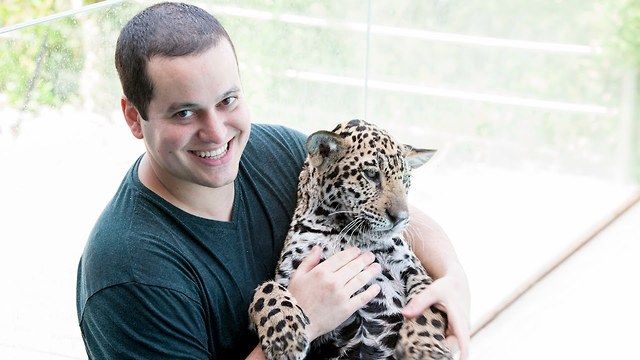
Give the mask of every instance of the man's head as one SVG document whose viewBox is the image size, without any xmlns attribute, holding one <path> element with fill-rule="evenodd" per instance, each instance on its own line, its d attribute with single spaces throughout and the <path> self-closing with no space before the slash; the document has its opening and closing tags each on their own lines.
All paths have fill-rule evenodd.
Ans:
<svg viewBox="0 0 640 360">
<path fill-rule="evenodd" d="M 233 49 L 233 44 L 227 32 L 215 17 L 198 7 L 189 4 L 167 2 L 154 5 L 144 10 L 131 19 L 122 29 L 116 45 L 115 62 L 125 97 L 135 105 L 143 118 L 147 120 L 147 108 L 153 96 L 153 83 L 150 78 L 147 69 L 148 62 L 153 56 L 170 57 L 175 57 L 200 54 L 217 45 L 221 38 L 227 40 Z"/>
<path fill-rule="evenodd" d="M 186 4 L 163 3 L 149 8 L 134 17 L 124 28 L 117 44 L 116 61 L 125 94 L 121 102 L 124 117 L 134 137 L 144 140 L 146 149 L 145 160 L 140 166 L 139 172 L 142 182 L 157 193 L 176 198 L 180 197 L 185 209 L 195 208 L 202 194 L 210 194 L 213 187 L 233 196 L 233 182 L 237 175 L 240 160 L 250 134 L 251 122 L 247 103 L 243 92 L 235 50 L 226 32 L 214 17 L 201 9 Z"/>
</svg>

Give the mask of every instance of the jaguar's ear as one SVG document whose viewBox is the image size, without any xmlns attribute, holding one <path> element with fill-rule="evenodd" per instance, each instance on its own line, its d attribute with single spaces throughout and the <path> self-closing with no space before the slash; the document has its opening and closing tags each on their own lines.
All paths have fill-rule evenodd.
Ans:
<svg viewBox="0 0 640 360">
<path fill-rule="evenodd" d="M 334 133 L 327 131 L 317 131 L 309 136 L 306 142 L 305 147 L 309 155 L 310 162 L 314 167 L 321 168 L 325 167 L 337 160 L 341 156 L 345 153 L 345 147 L 342 139 Z"/>
<path fill-rule="evenodd" d="M 405 149 L 405 154 L 407 162 L 410 168 L 413 169 L 417 168 L 423 165 L 433 157 L 437 150 L 431 149 L 416 149 L 409 145 L 404 145 Z"/>
</svg>

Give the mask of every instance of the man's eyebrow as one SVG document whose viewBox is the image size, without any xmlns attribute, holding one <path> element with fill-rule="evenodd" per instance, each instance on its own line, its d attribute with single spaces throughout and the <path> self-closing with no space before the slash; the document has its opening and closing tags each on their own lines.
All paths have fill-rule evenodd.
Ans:
<svg viewBox="0 0 640 360">
<path fill-rule="evenodd" d="M 168 113 L 173 113 L 179 111 L 188 110 L 192 110 L 201 108 L 201 105 L 195 103 L 191 103 L 185 102 L 187 103 L 174 103 L 169 106 L 166 111 Z M 216 99 L 216 103 L 217 103 L 241 91 L 239 87 L 235 86 L 226 91 Z"/>
<path fill-rule="evenodd" d="M 234 86 L 228 90 L 220 96 L 217 102 L 221 101 L 239 92 L 240 92 L 240 88 L 236 86 Z"/>
<path fill-rule="evenodd" d="M 167 109 L 167 113 L 171 113 L 179 111 L 196 109 L 200 106 L 199 105 L 194 103 L 172 103 Z"/>
</svg>

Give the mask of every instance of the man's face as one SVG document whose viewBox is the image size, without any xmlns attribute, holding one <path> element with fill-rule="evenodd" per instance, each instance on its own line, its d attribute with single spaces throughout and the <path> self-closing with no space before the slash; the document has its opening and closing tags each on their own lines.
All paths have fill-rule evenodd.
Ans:
<svg viewBox="0 0 640 360">
<path fill-rule="evenodd" d="M 237 175 L 241 155 L 247 143 L 250 132 L 250 116 L 243 94 L 235 56 L 227 40 L 221 39 L 217 45 L 202 54 L 171 58 L 155 56 L 149 61 L 147 70 L 153 85 L 153 97 L 148 108 L 148 118 L 140 121 L 148 156 L 156 176 L 165 186 L 185 188 L 193 184 L 216 188 L 231 184 Z"/>
</svg>

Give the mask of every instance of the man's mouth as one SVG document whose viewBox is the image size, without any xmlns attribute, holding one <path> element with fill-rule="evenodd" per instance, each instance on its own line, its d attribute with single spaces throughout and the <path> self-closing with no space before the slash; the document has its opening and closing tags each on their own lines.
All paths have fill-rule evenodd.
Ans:
<svg viewBox="0 0 640 360">
<path fill-rule="evenodd" d="M 228 143 L 223 146 L 217 149 L 210 151 L 192 151 L 190 152 L 197 156 L 204 159 L 217 159 L 221 158 L 227 153 L 228 147 Z"/>
</svg>

